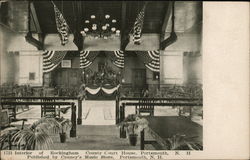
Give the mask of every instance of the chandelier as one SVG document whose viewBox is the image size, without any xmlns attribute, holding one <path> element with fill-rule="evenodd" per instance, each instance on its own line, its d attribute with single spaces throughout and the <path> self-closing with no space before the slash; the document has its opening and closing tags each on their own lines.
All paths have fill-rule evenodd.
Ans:
<svg viewBox="0 0 250 160">
<path fill-rule="evenodd" d="M 87 36 L 93 37 L 96 39 L 102 38 L 104 39 L 108 39 L 109 37 L 120 36 L 120 31 L 121 30 L 117 29 L 117 20 L 113 18 L 108 14 L 102 14 L 99 12 L 100 13 L 96 15 L 92 15 L 88 18 L 84 20 L 83 29 L 80 33 L 85 37 L 89 37 Z"/>
</svg>

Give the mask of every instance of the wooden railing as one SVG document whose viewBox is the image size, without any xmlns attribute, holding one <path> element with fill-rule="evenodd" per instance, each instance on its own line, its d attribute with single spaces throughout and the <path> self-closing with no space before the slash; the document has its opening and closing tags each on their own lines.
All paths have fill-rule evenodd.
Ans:
<svg viewBox="0 0 250 160">
<path fill-rule="evenodd" d="M 82 124 L 82 100 L 81 100 L 76 97 L 35 97 L 32 96 L 28 97 L 0 97 L 0 99 L 2 102 L 7 101 L 13 100 L 14 101 L 20 100 L 23 101 L 35 101 L 40 100 L 41 102 L 44 101 L 51 101 L 54 100 L 52 101 L 64 100 L 62 101 L 69 100 L 77 100 L 78 102 L 78 109 L 77 124 Z"/>
<path fill-rule="evenodd" d="M 191 102 L 187 103 L 174 102 L 170 103 L 170 102 L 163 103 L 155 102 L 157 103 L 134 102 L 123 102 L 119 108 L 119 116 L 117 120 L 118 123 L 122 122 L 125 119 L 126 107 L 135 107 L 137 108 L 139 106 L 150 106 L 154 109 L 155 106 L 174 107 L 174 106 L 183 107 L 188 107 L 189 109 L 189 120 L 191 120 L 192 116 L 192 107 L 199 106 L 203 106 L 203 103 L 198 102 L 196 103 Z M 124 129 L 122 128 L 120 128 L 120 138 L 126 138 L 126 133 Z M 180 112 L 179 111 L 179 116 L 181 116 Z"/>
<path fill-rule="evenodd" d="M 76 106 L 74 102 L 18 102 L 2 101 L 4 102 L 0 102 L 0 104 L 3 108 L 4 105 L 10 105 L 14 106 L 14 115 L 16 109 L 15 109 L 17 105 L 33 105 L 37 106 L 38 104 L 38 106 L 45 105 L 53 105 L 57 106 L 66 105 L 70 105 L 71 107 L 72 112 L 71 113 L 71 120 L 72 126 L 70 132 L 70 137 L 76 137 Z"/>
<path fill-rule="evenodd" d="M 145 106 L 146 104 L 153 103 L 149 106 L 178 106 L 178 104 L 185 105 L 183 104 L 188 104 L 188 105 L 192 104 L 196 104 L 195 106 L 197 106 L 197 104 L 201 105 L 202 105 L 203 99 L 199 98 L 153 98 L 135 97 L 116 97 L 116 105 L 115 103 L 116 109 L 116 124 L 117 124 L 122 121 L 120 117 L 121 110 L 122 108 L 122 104 L 125 103 L 128 105 L 136 106 L 135 105 L 139 106 L 143 105 Z M 180 116 L 180 113 L 179 114 Z"/>
</svg>

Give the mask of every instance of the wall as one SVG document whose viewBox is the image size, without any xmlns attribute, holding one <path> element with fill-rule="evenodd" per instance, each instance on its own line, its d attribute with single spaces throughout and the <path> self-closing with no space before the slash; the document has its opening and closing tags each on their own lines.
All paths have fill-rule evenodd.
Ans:
<svg viewBox="0 0 250 160">
<path fill-rule="evenodd" d="M 18 73 L 16 71 L 18 67 L 18 62 L 17 53 L 15 52 L 9 52 L 8 47 L 10 43 L 11 45 L 11 39 L 14 35 L 15 37 L 15 33 L 11 31 L 0 25 L 0 84 L 9 83 L 17 83 L 16 76 Z"/>
<path fill-rule="evenodd" d="M 202 57 L 198 58 L 196 57 L 191 58 L 183 57 L 183 52 L 193 52 L 200 51 L 201 41 L 201 37 L 199 33 L 177 33 L 178 39 L 175 43 L 167 47 L 165 51 L 161 53 L 161 71 L 160 75 L 161 79 L 161 84 L 180 84 L 190 82 L 202 82 L 202 76 L 201 72 L 202 68 Z M 16 34 L 1 28 L 1 34 L 2 42 L 1 49 L 3 50 L 1 56 L 1 76 L 2 82 L 13 82 L 18 83 L 18 77 L 21 77 L 20 83 L 29 82 L 23 77 L 27 77 L 28 71 L 24 73 L 18 71 L 18 64 L 19 66 L 18 58 L 14 58 L 18 55 L 7 54 L 8 50 L 9 51 L 31 52 L 35 54 L 39 54 L 36 48 L 25 41 L 24 34 Z M 47 35 L 45 41 L 45 46 L 50 50 L 76 50 L 76 48 L 72 41 L 73 37 L 71 34 L 71 41 L 65 46 L 61 46 L 58 35 L 54 34 L 50 35 Z M 126 76 L 125 79 L 125 83 L 131 83 L 132 72 L 130 68 L 144 68 L 143 62 L 138 64 L 138 61 L 130 57 L 126 57 L 125 62 L 126 67 L 124 71 Z M 153 80 L 153 73 L 147 69 L 147 84 L 157 84 L 158 81 Z M 78 57 L 72 58 L 72 67 L 78 69 L 79 63 Z M 34 64 L 39 67 L 43 61 L 38 60 L 36 56 L 32 56 L 37 63 L 38 64 Z M 43 83 L 39 81 L 34 82 L 35 85 L 41 84 Z M 39 75 L 38 68 L 37 69 L 36 75 Z M 23 60 L 25 61 L 20 63 L 26 63 L 27 61 Z M 27 59 L 32 60 L 30 57 Z M 91 64 L 95 66 L 95 63 Z M 39 76 L 38 79 L 42 78 Z M 169 35 L 167 33 L 166 37 Z M 17 75 L 20 73 L 22 75 Z M 178 56 L 175 55 L 178 53 Z M 27 55 L 24 57 L 28 57 Z"/>
<path fill-rule="evenodd" d="M 19 69 L 18 80 L 19 78 L 18 84 L 20 85 L 24 84 L 28 84 L 32 86 L 42 86 L 43 82 L 42 62 L 42 52 L 32 51 L 22 51 L 20 52 L 19 53 Z M 30 73 L 34 73 L 35 75 L 34 80 L 29 79 L 29 75 Z"/>
<path fill-rule="evenodd" d="M 161 69 L 160 70 L 161 84 L 182 84 L 183 82 L 183 52 L 181 51 L 175 51 L 171 50 L 173 51 L 162 51 L 160 55 L 161 60 L 160 61 L 160 65 Z"/>
<path fill-rule="evenodd" d="M 189 83 L 201 83 L 202 85 L 202 56 L 184 56 L 183 59 L 183 82 L 184 84 Z"/>
<path fill-rule="evenodd" d="M 193 1 L 180 1 L 175 3 L 175 31 L 177 35 L 177 41 L 170 45 L 163 51 L 161 51 L 161 69 L 160 76 L 162 85 L 167 84 L 180 84 L 180 85 L 188 83 L 202 83 L 202 59 L 201 42 L 202 36 L 201 38 L 202 28 L 202 3 Z M 169 37 L 171 30 L 172 23 L 170 18 L 169 18 L 166 30 L 165 38 Z M 198 56 L 184 56 L 184 52 L 198 52 L 201 54 Z"/>
<path fill-rule="evenodd" d="M 178 38 L 176 42 L 166 48 L 165 51 L 161 51 L 160 58 L 161 71 L 160 74 L 161 80 L 160 84 L 175 84 L 196 83 L 202 83 L 202 55 L 198 56 L 184 56 L 185 51 L 186 52 L 192 52 L 190 53 L 200 52 L 201 54 L 201 34 L 195 33 L 178 33 L 177 36 Z"/>
</svg>

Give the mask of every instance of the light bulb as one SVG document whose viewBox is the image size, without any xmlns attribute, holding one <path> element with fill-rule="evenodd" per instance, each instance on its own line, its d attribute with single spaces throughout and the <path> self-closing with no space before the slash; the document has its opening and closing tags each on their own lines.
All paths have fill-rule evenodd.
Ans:
<svg viewBox="0 0 250 160">
<path fill-rule="evenodd" d="M 113 18 L 112 23 L 116 23 L 116 20 L 114 19 Z"/>
<path fill-rule="evenodd" d="M 109 27 L 110 26 L 107 22 L 106 26 Z"/>
<path fill-rule="evenodd" d="M 89 20 L 85 20 L 85 23 L 89 23 L 90 21 Z"/>
<path fill-rule="evenodd" d="M 96 30 L 97 28 L 98 27 L 94 26 L 93 25 L 92 30 Z"/>
<path fill-rule="evenodd" d="M 105 14 L 105 18 L 108 19 L 110 18 L 110 15 L 107 14 L 106 16 Z"/>
<path fill-rule="evenodd" d="M 116 34 L 119 35 L 120 34 L 120 30 L 116 30 Z"/>
<path fill-rule="evenodd" d="M 84 28 L 84 31 L 87 32 L 90 30 L 88 28 Z"/>
<path fill-rule="evenodd" d="M 91 19 L 95 19 L 95 15 L 91 15 Z"/>
<path fill-rule="evenodd" d="M 97 27 L 97 24 L 94 24 L 91 26 L 96 27 Z"/>
<path fill-rule="evenodd" d="M 102 26 L 102 30 L 106 30 L 108 28 L 106 26 Z"/>
<path fill-rule="evenodd" d="M 116 30 L 115 26 L 114 28 L 113 26 L 111 29 L 112 32 L 115 32 Z"/>
<path fill-rule="evenodd" d="M 86 36 L 86 33 L 83 31 L 79 32 L 83 35 L 81 36 Z"/>
</svg>

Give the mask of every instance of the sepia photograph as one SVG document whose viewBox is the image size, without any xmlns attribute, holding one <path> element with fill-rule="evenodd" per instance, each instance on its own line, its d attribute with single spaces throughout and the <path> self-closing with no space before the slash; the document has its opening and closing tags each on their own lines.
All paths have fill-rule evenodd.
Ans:
<svg viewBox="0 0 250 160">
<path fill-rule="evenodd" d="M 54 150 L 203 150 L 202 140 L 203 117 L 201 31 L 202 27 L 202 2 L 166 1 L 7 1 L 1 3 L 1 32 L 2 37 L 1 46 L 2 53 L 1 64 L 1 121 L 1 149 L 37 150 L 41 149 Z"/>
<path fill-rule="evenodd" d="M 210 75 L 206 67 L 204 72 L 204 60 L 208 65 L 209 56 L 217 52 L 209 52 L 209 42 L 216 42 L 216 38 L 209 37 L 203 18 L 211 19 L 204 10 L 204 2 L 200 1 L 57 1 L 22 0 L 20 1 L 0 0 L 0 144 L 1 156 L 13 156 L 24 155 L 28 159 L 106 159 L 110 158 L 127 159 L 135 158 L 139 159 L 161 159 L 167 156 L 172 155 L 177 157 L 203 153 L 204 149 L 211 147 L 208 137 L 213 135 L 216 131 L 211 130 L 212 118 L 222 118 L 227 116 L 216 117 L 217 112 L 224 113 L 219 106 L 212 116 L 211 112 L 216 105 L 208 105 L 211 101 L 216 102 L 219 98 L 214 96 L 219 93 L 212 86 L 224 85 L 216 83 L 210 87 L 211 83 L 207 81 Z M 228 127 L 219 121 L 215 127 Z M 220 31 L 221 26 L 214 24 L 218 27 L 213 29 L 211 33 L 216 30 Z M 205 124 L 202 117 L 207 117 Z M 228 78 L 228 82 L 235 82 Z M 202 104 L 206 104 L 205 110 Z"/>
</svg>

